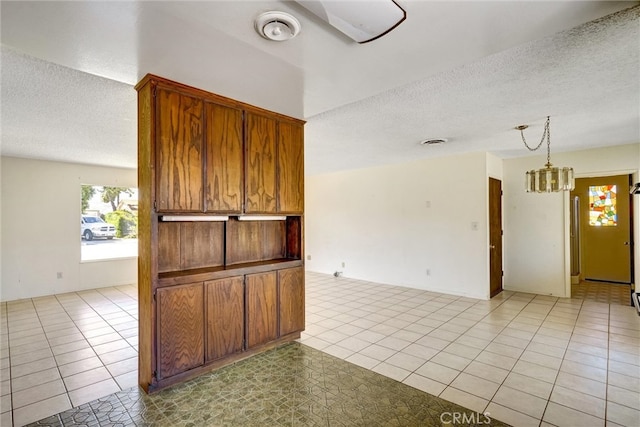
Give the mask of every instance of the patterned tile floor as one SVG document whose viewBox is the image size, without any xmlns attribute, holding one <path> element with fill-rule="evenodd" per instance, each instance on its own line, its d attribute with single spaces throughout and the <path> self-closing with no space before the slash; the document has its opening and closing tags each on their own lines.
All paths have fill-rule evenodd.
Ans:
<svg viewBox="0 0 640 427">
<path fill-rule="evenodd" d="M 471 425 L 500 425 L 504 424 L 373 372 L 298 343 L 291 343 L 152 395 L 147 395 L 135 388 L 108 396 L 37 422 L 33 426 L 99 425 L 192 426 L 363 426 L 423 426 L 442 425 L 442 421 L 450 421 L 454 415 L 475 421 Z"/>
<path fill-rule="evenodd" d="M 630 304 L 630 285 L 604 282 L 588 281 L 583 281 L 578 284 L 572 286 L 572 298 L 605 303 L 624 305 Z"/>
<path fill-rule="evenodd" d="M 489 412 L 491 417 L 517 426 L 640 425 L 640 320 L 633 307 L 588 300 L 600 296 L 587 292 L 580 298 L 565 299 L 504 291 L 489 302 L 307 272 L 307 328 L 300 341 L 306 345 L 295 345 L 249 360 L 267 367 L 278 357 L 297 359 L 300 367 L 319 359 L 327 375 L 339 368 L 338 378 L 372 376 L 367 384 L 383 383 L 392 392 L 375 404 L 367 397 L 379 388 L 348 382 L 338 386 L 340 406 L 332 406 L 337 392 L 333 380 L 321 384 L 319 401 L 305 402 L 301 416 L 297 411 L 299 401 L 296 393 L 286 396 L 274 392 L 266 378 L 251 383 L 250 394 L 238 391 L 233 370 L 216 373 L 154 396 L 147 396 L 127 387 L 135 383 L 137 341 L 135 287 L 107 288 L 35 299 L 1 303 L 0 337 L 2 392 L 2 424 L 19 426 L 62 412 L 50 420 L 68 425 L 113 425 L 119 416 L 124 424 L 161 425 L 216 425 L 217 420 L 235 417 L 225 425 L 252 425 L 257 408 L 271 408 L 275 425 L 340 425 L 347 411 L 352 425 L 366 425 L 368 413 L 390 412 L 383 425 L 440 425 L 440 421 L 421 413 L 425 418 L 396 418 L 415 411 L 407 394 L 421 390 L 479 413 Z M 231 415 L 226 412 L 193 414 L 181 407 L 203 401 L 201 384 L 209 395 L 216 389 L 217 403 L 260 397 L 258 402 L 245 402 Z M 300 391 L 308 390 L 310 370 L 300 368 L 303 377 L 281 379 L 274 373 L 276 380 L 305 385 Z M 403 396 L 398 412 L 389 408 L 396 395 Z M 277 408 L 283 405 L 293 409 L 290 413 Z M 236 365 L 244 373 L 254 368 Z M 430 408 L 436 403 L 420 403 Z"/>
</svg>

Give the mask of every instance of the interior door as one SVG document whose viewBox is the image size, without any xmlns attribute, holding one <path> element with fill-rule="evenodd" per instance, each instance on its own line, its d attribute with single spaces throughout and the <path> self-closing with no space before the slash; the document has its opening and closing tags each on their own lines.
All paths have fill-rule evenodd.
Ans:
<svg viewBox="0 0 640 427">
<path fill-rule="evenodd" d="M 582 277 L 587 280 L 593 280 L 623 283 L 631 283 L 631 265 L 632 243 L 630 201 L 630 196 L 628 190 L 630 183 L 630 175 L 618 175 L 601 177 L 576 179 L 576 187 L 573 193 L 580 198 L 580 224 L 582 261 L 581 265 Z"/>
<path fill-rule="evenodd" d="M 503 290 L 502 285 L 503 273 L 502 266 L 502 198 L 501 181 L 493 178 L 489 178 L 489 236 L 490 270 L 490 296 L 493 297 Z"/>
</svg>

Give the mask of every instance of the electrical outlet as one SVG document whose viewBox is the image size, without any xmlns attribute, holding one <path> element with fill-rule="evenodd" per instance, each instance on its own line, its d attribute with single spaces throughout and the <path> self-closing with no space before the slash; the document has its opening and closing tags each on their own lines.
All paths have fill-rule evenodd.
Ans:
<svg viewBox="0 0 640 427">
<path fill-rule="evenodd" d="M 311 255 L 307 255 L 307 259 L 306 257 L 307 260 L 311 260 Z"/>
<path fill-rule="evenodd" d="M 63 277 L 63 273 L 61 272 L 57 272 L 56 277 L 57 275 L 57 279 L 62 279 Z"/>
<path fill-rule="evenodd" d="M 342 262 L 341 265 L 343 269 L 345 266 L 345 262 Z"/>
<path fill-rule="evenodd" d="M 429 276 L 431 275 L 431 273 L 430 269 L 426 269 L 426 275 Z"/>
<path fill-rule="evenodd" d="M 479 225 L 477 221 L 473 221 L 472 223 L 471 221 L 471 230 L 474 231 L 478 231 L 478 225 Z"/>
<path fill-rule="evenodd" d="M 427 200 L 425 204 L 426 206 L 426 208 L 430 208 L 431 206 L 431 201 Z"/>
</svg>

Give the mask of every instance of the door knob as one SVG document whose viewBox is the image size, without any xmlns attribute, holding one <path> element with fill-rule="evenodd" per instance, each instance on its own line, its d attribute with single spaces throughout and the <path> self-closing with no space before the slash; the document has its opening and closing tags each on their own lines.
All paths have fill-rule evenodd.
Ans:
<svg viewBox="0 0 640 427">
<path fill-rule="evenodd" d="M 624 242 L 624 245 L 628 246 L 629 244 L 630 246 L 630 242 L 626 241 L 628 242 Z"/>
<path fill-rule="evenodd" d="M 489 245 L 490 250 L 491 249 L 495 249 L 495 245 Z"/>
</svg>

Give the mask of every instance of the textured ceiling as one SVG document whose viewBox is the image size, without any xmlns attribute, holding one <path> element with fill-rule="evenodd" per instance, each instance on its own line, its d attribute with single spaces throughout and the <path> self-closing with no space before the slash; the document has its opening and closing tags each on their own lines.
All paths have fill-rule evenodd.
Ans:
<svg viewBox="0 0 640 427">
<path fill-rule="evenodd" d="M 397 0 L 407 11 L 407 20 L 383 38 L 360 46 L 318 20 L 297 3 L 277 1 L 139 2 L 1 2 L 2 155 L 128 167 L 136 167 L 136 95 L 133 85 L 149 72 L 306 120 L 306 171 L 311 174 L 472 151 L 491 151 L 502 157 L 528 155 L 513 127 L 524 122 L 532 126 L 525 135 L 537 144 L 546 115 L 551 115 L 552 151 L 640 142 L 639 84 L 640 20 L 638 2 L 555 1 L 535 2 L 440 2 Z M 259 13 L 274 9 L 292 12 L 302 23 L 302 34 L 287 43 L 265 41 L 253 31 L 252 22 Z M 435 137 L 449 138 L 448 144 L 423 148 L 418 141 Z"/>
</svg>

